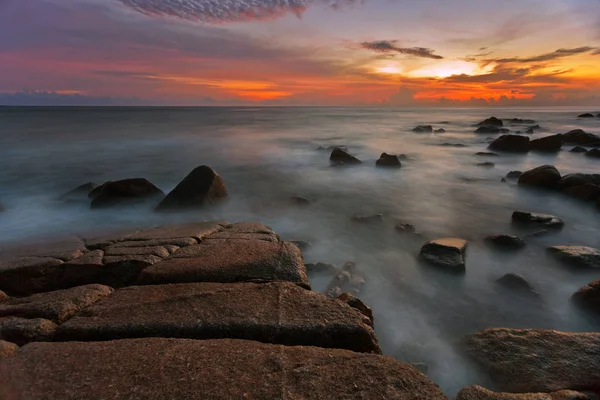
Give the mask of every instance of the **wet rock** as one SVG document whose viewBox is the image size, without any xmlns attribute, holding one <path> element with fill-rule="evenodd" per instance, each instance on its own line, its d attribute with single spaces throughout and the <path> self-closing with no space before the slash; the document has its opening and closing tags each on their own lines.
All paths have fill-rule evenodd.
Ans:
<svg viewBox="0 0 600 400">
<path fill-rule="evenodd" d="M 564 390 L 551 393 L 499 393 L 491 391 L 479 386 L 471 386 L 460 391 L 457 396 L 456 400 L 598 400 L 598 396 L 569 390 Z"/>
<path fill-rule="evenodd" d="M 386 153 L 382 153 L 379 160 L 377 160 L 376 165 L 380 167 L 393 167 L 398 168 L 402 166 L 402 165 L 398 156 L 396 155 L 391 155 Z"/>
<path fill-rule="evenodd" d="M 479 152 L 474 154 L 476 155 L 474 156 L 481 156 L 494 157 L 498 157 L 499 155 L 499 154 L 491 152 Z"/>
<path fill-rule="evenodd" d="M 436 130 L 435 129 L 435 133 L 446 133 L 446 130 L 442 128 L 440 128 Z"/>
<path fill-rule="evenodd" d="M 477 126 L 488 126 L 503 127 L 503 125 L 504 125 L 502 120 L 495 117 L 491 117 L 477 124 Z"/>
<path fill-rule="evenodd" d="M 60 196 L 59 199 L 61 201 L 88 201 L 88 194 L 93 190 L 99 186 L 93 182 L 89 182 L 79 186 L 72 190 Z"/>
<path fill-rule="evenodd" d="M 355 157 L 351 155 L 347 152 L 339 148 L 335 148 L 332 152 L 330 156 L 330 161 L 337 164 L 361 164 L 362 162 Z"/>
<path fill-rule="evenodd" d="M 574 148 L 570 150 L 570 152 L 577 153 L 587 153 L 588 151 L 589 150 L 585 148 L 580 146 L 575 146 Z"/>
<path fill-rule="evenodd" d="M 110 208 L 110 207 L 136 204 L 156 200 L 163 197 L 164 193 L 158 188 L 146 179 L 137 178 L 112 182 L 108 182 L 99 187 L 99 193 L 93 199 L 90 206 L 93 209 Z"/>
<path fill-rule="evenodd" d="M 555 188 L 557 184 L 561 179 L 560 172 L 553 166 L 549 165 L 545 165 L 536 168 L 532 170 L 524 172 L 520 177 L 518 181 L 519 185 L 528 186 L 533 186 L 545 188 Z"/>
<path fill-rule="evenodd" d="M 182 210 L 199 208 L 216 203 L 228 196 L 228 192 L 222 177 L 211 168 L 207 166 L 200 166 L 195 169 L 186 176 L 160 203 L 156 208 L 157 211 Z"/>
<path fill-rule="evenodd" d="M 526 246 L 525 241 L 517 236 L 512 235 L 500 234 L 492 235 L 485 238 L 485 243 L 492 246 L 500 248 L 509 249 L 520 249 Z"/>
<path fill-rule="evenodd" d="M 600 268 L 600 250 L 594 248 L 583 246 L 556 246 L 548 248 L 548 253 L 557 259 L 563 262 L 577 267 L 588 268 Z"/>
<path fill-rule="evenodd" d="M 332 275 L 338 272 L 338 268 L 335 265 L 327 263 L 319 262 L 315 264 L 306 264 L 306 268 L 309 274 L 311 273 L 324 274 L 328 274 Z"/>
<path fill-rule="evenodd" d="M 523 330 L 499 328 L 486 330 L 467 337 L 465 343 L 467 353 L 482 369 L 488 373 L 500 390 L 511 392 L 550 392 L 562 390 L 566 388 L 576 388 L 580 390 L 598 390 L 600 379 L 600 333 L 566 333 L 548 330 Z"/>
<path fill-rule="evenodd" d="M 373 326 L 374 319 L 372 309 L 365 304 L 358 298 L 348 293 L 344 293 L 337 298 L 337 299 L 360 311 L 363 315 L 367 317 L 371 322 L 370 326 Z"/>
<path fill-rule="evenodd" d="M 526 212 L 515 211 L 512 216 L 513 223 L 523 226 L 527 227 L 542 227 L 548 229 L 562 229 L 564 226 L 564 221 L 556 216 L 544 214 L 538 214 L 534 213 Z"/>
<path fill-rule="evenodd" d="M 490 168 L 494 168 L 495 166 L 495 164 L 491 162 L 483 162 L 485 163 L 481 163 L 475 164 L 479 167 Z"/>
<path fill-rule="evenodd" d="M 466 267 L 465 262 L 465 256 L 468 242 L 461 239 L 449 238 L 447 239 L 441 239 L 428 242 L 422 248 L 419 256 L 421 260 L 425 261 L 430 264 L 443 268 L 449 271 L 458 272 L 464 272 Z"/>
<path fill-rule="evenodd" d="M 506 176 L 506 178 L 512 179 L 516 179 L 520 178 L 523 173 L 520 171 L 510 171 Z"/>
<path fill-rule="evenodd" d="M 195 340 L 147 338 L 93 343 L 37 343 L 20 350 L 18 356 L 3 360 L 0 364 L 0 387 L 4 388 L 16 399 L 206 399 L 354 399 L 447 400 L 440 389 L 426 377 L 411 367 L 388 357 L 333 349 L 265 344 L 254 341 L 232 340 Z"/>
<path fill-rule="evenodd" d="M 216 283 L 198 283 L 170 285 L 129 287 L 115 291 L 112 295 L 94 304 L 59 327 L 56 337 L 57 341 L 96 341 L 146 337 L 175 337 L 195 339 L 219 339 L 224 338 L 243 339 L 294 346 L 299 345 L 346 349 L 359 352 L 381 353 L 373 329 L 364 321 L 364 316 L 357 310 L 340 302 L 334 302 L 322 295 L 287 282 L 261 283 L 247 283 L 224 284 Z"/>
<path fill-rule="evenodd" d="M 475 129 L 475 133 L 484 134 L 508 133 L 511 130 L 504 128 L 498 128 L 500 127 L 485 125 L 487 126 L 480 126 L 476 131 Z"/>
<path fill-rule="evenodd" d="M 307 206 L 311 204 L 311 201 L 303 197 L 295 196 L 291 197 L 290 198 L 291 203 L 296 205 L 299 206 Z"/>
<path fill-rule="evenodd" d="M 6 318 L 0 318 L 0 340 L 4 340 L 22 346 L 31 342 L 44 341 L 50 341 L 53 339 L 57 326 L 51 321 L 44 319 L 27 319 L 11 317 Z"/>
<path fill-rule="evenodd" d="M 591 133 L 588 133 L 580 129 L 576 129 L 562 135 L 564 144 L 580 145 L 584 146 L 589 145 L 600 145 L 600 136 L 595 135 Z"/>
<path fill-rule="evenodd" d="M 23 298 L 13 298 L 0 303 L 0 317 L 40 318 L 50 320 L 58 324 L 67 320 L 81 310 L 96 302 L 112 293 L 112 288 L 101 285 L 88 285 L 70 289 L 38 294 Z"/>
<path fill-rule="evenodd" d="M 433 131 L 433 127 L 430 125 L 419 125 L 413 129 L 414 132 L 421 133 L 432 133 Z"/>
<path fill-rule="evenodd" d="M 13 356 L 16 355 L 19 348 L 16 344 L 9 342 L 1 340 L 0 341 L 0 359 Z"/>
<path fill-rule="evenodd" d="M 517 135 L 503 135 L 491 143 L 488 148 L 492 150 L 500 151 L 511 152 L 525 153 L 529 151 L 529 137 Z"/>
<path fill-rule="evenodd" d="M 356 216 L 352 217 L 352 221 L 363 224 L 381 223 L 384 221 L 383 214 L 374 214 L 376 215 L 360 216 Z"/>
<path fill-rule="evenodd" d="M 598 312 L 600 312 L 600 280 L 597 280 L 586 285 L 580 289 L 572 296 L 572 300 L 578 305 L 591 310 Z"/>
<path fill-rule="evenodd" d="M 513 273 L 509 273 L 498 279 L 496 283 L 510 290 L 524 294 L 531 295 L 537 295 L 534 289 L 524 277 L 519 274 Z"/>
<path fill-rule="evenodd" d="M 596 148 L 590 150 L 585 153 L 585 156 L 595 158 L 600 158 L 600 149 Z"/>
<path fill-rule="evenodd" d="M 563 143 L 562 135 L 553 135 L 542 138 L 530 141 L 530 149 L 533 150 L 545 152 L 557 152 L 561 150 Z"/>
<path fill-rule="evenodd" d="M 578 118 L 594 118 L 594 115 L 590 113 L 586 113 L 579 115 Z"/>
<path fill-rule="evenodd" d="M 600 186 L 592 184 L 584 184 L 586 185 L 570 187 L 563 190 L 563 194 L 564 193 L 569 196 L 585 201 L 589 201 L 594 200 L 600 198 Z"/>
<path fill-rule="evenodd" d="M 582 186 L 587 184 L 591 184 L 600 185 L 600 174 L 585 174 L 578 173 L 574 174 L 564 175 L 558 183 L 558 187 L 563 190 L 572 187 Z"/>
</svg>

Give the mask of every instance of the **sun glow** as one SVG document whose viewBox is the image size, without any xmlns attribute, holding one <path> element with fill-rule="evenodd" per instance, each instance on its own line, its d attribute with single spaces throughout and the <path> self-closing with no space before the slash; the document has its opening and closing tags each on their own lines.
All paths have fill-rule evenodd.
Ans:
<svg viewBox="0 0 600 400">
<path fill-rule="evenodd" d="M 387 65 L 385 66 L 378 67 L 375 69 L 378 73 L 391 74 L 399 74 L 403 71 L 400 68 L 394 65 Z"/>
<path fill-rule="evenodd" d="M 457 60 L 455 61 L 446 61 L 423 67 L 409 72 L 408 74 L 412 77 L 423 77 L 446 78 L 455 75 L 480 75 L 493 71 L 493 65 L 488 65 L 482 68 L 481 66 L 475 63 Z"/>
</svg>

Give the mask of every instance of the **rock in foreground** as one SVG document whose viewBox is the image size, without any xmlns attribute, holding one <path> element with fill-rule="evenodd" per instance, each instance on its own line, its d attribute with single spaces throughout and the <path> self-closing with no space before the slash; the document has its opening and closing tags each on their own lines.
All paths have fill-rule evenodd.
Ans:
<svg viewBox="0 0 600 400">
<path fill-rule="evenodd" d="M 467 337 L 465 343 L 468 354 L 474 360 L 488 373 L 500 390 L 511 392 L 552 392 L 568 389 L 600 391 L 600 333 L 566 333 L 548 330 L 523 330 L 499 328 L 486 330 Z"/>
<path fill-rule="evenodd" d="M 447 400 L 440 389 L 422 374 L 411 367 L 387 357 L 310 347 L 292 347 L 237 340 L 209 340 L 205 341 L 154 338 L 91 343 L 37 343 L 22 349 L 17 357 L 9 357 L 0 361 L 0 386 L 7 399 L 39 399 L 58 400 L 93 399 L 102 400 L 151 399 L 155 400 L 170 399 L 360 399 Z"/>
<path fill-rule="evenodd" d="M 180 210 L 199 208 L 208 205 L 213 204 L 228 196 L 228 192 L 221 176 L 208 166 L 200 166 L 195 169 L 164 198 L 156 208 L 157 211 Z"/>
<path fill-rule="evenodd" d="M 588 395 L 584 393 L 568 390 L 550 393 L 499 393 L 491 391 L 479 386 L 471 386 L 460 391 L 456 399 L 457 400 L 598 400 L 597 396 L 593 394 Z"/>
<path fill-rule="evenodd" d="M 142 178 L 137 178 L 105 183 L 91 192 L 96 192 L 90 206 L 94 209 L 108 208 L 116 206 L 128 205 L 142 203 L 160 198 L 164 196 L 163 192 L 149 181 Z"/>
<path fill-rule="evenodd" d="M 428 242 L 422 248 L 419 257 L 428 263 L 445 269 L 452 272 L 464 272 L 466 267 L 465 262 L 465 255 L 468 243 L 467 241 L 461 239 L 451 238 L 446 239 L 441 239 Z"/>
<path fill-rule="evenodd" d="M 518 181 L 519 185 L 540 187 L 547 188 L 554 188 L 559 180 L 561 179 L 561 175 L 559 171 L 553 166 L 549 165 L 545 165 L 536 168 L 532 170 L 524 172 L 520 177 Z"/>
<path fill-rule="evenodd" d="M 433 126 L 429 125 L 419 125 L 413 129 L 413 132 L 422 133 L 432 133 L 433 131 Z"/>
<path fill-rule="evenodd" d="M 564 263 L 579 267 L 588 268 L 600 268 L 600 250 L 594 248 L 582 246 L 555 246 L 548 249 L 548 253 Z"/>
</svg>

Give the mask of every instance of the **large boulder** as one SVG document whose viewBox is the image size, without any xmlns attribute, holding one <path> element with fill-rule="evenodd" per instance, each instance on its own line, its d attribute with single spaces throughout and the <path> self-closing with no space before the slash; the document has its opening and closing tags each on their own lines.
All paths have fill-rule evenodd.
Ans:
<svg viewBox="0 0 600 400">
<path fill-rule="evenodd" d="M 491 117 L 487 119 L 478 123 L 477 126 L 488 126 L 503 127 L 503 121 L 500 119 L 495 117 Z"/>
<path fill-rule="evenodd" d="M 529 144 L 530 140 L 529 137 L 518 135 L 503 135 L 490 144 L 488 148 L 492 150 L 510 152 L 525 153 L 530 150 Z"/>
<path fill-rule="evenodd" d="M 540 187 L 547 188 L 555 188 L 558 182 L 561 178 L 561 173 L 553 166 L 549 165 L 545 165 L 536 168 L 532 170 L 524 172 L 520 177 L 518 181 L 519 185 Z"/>
<path fill-rule="evenodd" d="M 376 165 L 380 167 L 391 167 L 400 168 L 402 165 L 398 156 L 396 155 L 391 155 L 386 153 L 382 153 L 379 160 L 377 160 Z"/>
<path fill-rule="evenodd" d="M 468 336 L 464 341 L 468 355 L 485 371 L 489 374 L 500 390 L 511 392 L 551 392 L 571 388 L 571 389 L 596 391 L 600 389 L 600 333 L 566 333 L 549 330 L 524 330 L 500 328 L 490 329 Z"/>
<path fill-rule="evenodd" d="M 455 238 L 434 240 L 427 243 L 423 246 L 419 255 L 420 259 L 430 264 L 443 268 L 448 271 L 455 272 L 464 272 L 466 267 L 465 262 L 465 258 L 468 242 L 464 240 Z"/>
<path fill-rule="evenodd" d="M 228 196 L 226 187 L 221 176 L 208 166 L 199 166 L 187 175 L 185 179 L 178 184 L 160 203 L 156 208 L 157 211 L 161 211 L 191 209 L 198 208 L 215 203 Z"/>
<path fill-rule="evenodd" d="M 3 359 L 0 363 L 0 386 L 9 399 L 46 399 L 51 400 L 100 399 L 152 399 L 156 400 L 181 399 L 384 399 L 411 400 L 448 400 L 441 390 L 425 376 L 414 368 L 388 357 L 340 350 L 311 347 L 274 345 L 242 340 L 198 340 L 146 338 L 140 339 L 87 343 L 36 343 L 20 350 L 18 356 Z"/>
<path fill-rule="evenodd" d="M 590 283 L 581 288 L 575 293 L 573 294 L 572 299 L 575 303 L 581 306 L 586 308 L 600 313 L 600 279 Z"/>
<path fill-rule="evenodd" d="M 153 201 L 163 197 L 164 193 L 158 188 L 146 179 L 139 178 L 108 182 L 93 190 L 90 194 L 96 192 L 90 205 L 92 209 L 110 208 L 115 206 L 128 205 Z"/>
<path fill-rule="evenodd" d="M 554 135 L 530 141 L 530 149 L 533 150 L 547 152 L 557 152 L 561 150 L 563 143 L 562 135 L 558 134 L 559 135 Z"/>
<path fill-rule="evenodd" d="M 363 162 L 351 155 L 347 152 L 339 148 L 334 148 L 330 156 L 330 161 L 336 164 L 360 164 Z"/>
<path fill-rule="evenodd" d="M 491 391 L 479 386 L 472 386 L 464 389 L 459 392 L 456 400 L 598 400 L 598 396 L 591 393 L 583 393 L 570 390 L 566 390 L 550 393 L 500 393 Z"/>
<path fill-rule="evenodd" d="M 582 145 L 582 146 L 589 145 L 600 145 L 600 136 L 595 135 L 591 133 L 586 132 L 581 129 L 577 129 L 561 135 L 565 144 Z"/>
<path fill-rule="evenodd" d="M 600 149 L 596 148 L 590 150 L 585 153 L 585 156 L 593 158 L 600 158 Z"/>
<path fill-rule="evenodd" d="M 548 248 L 548 253 L 557 259 L 563 262 L 577 267 L 588 268 L 600 268 L 600 250 L 594 248 L 583 246 L 556 246 Z"/>
<path fill-rule="evenodd" d="M 556 216 L 544 214 L 539 214 L 527 212 L 515 211 L 512 216 L 512 220 L 514 224 L 520 225 L 525 227 L 529 227 L 551 229 L 562 229 L 564 226 L 564 221 Z"/>
<path fill-rule="evenodd" d="M 429 125 L 419 125 L 413 129 L 414 132 L 421 133 L 432 133 L 433 131 L 433 126 Z"/>
</svg>

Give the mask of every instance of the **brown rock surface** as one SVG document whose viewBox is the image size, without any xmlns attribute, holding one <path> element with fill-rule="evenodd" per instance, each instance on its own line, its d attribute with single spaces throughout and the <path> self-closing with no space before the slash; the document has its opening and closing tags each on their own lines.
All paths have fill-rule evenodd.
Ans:
<svg viewBox="0 0 600 400">
<path fill-rule="evenodd" d="M 549 254 L 563 262 L 574 266 L 586 268 L 600 268 L 600 250 L 594 248 L 582 246 L 556 246 L 548 248 Z"/>
<path fill-rule="evenodd" d="M 461 239 L 451 238 L 446 239 L 440 239 L 431 241 L 425 244 L 422 248 L 419 257 L 423 260 L 430 264 L 444 268 L 449 271 L 461 272 L 465 272 L 465 255 L 468 243 L 467 241 Z"/>
<path fill-rule="evenodd" d="M 598 396 L 591 394 L 589 395 L 584 393 L 568 390 L 550 393 L 499 393 L 488 390 L 479 386 L 471 386 L 460 391 L 456 399 L 457 400 L 598 400 Z"/>
<path fill-rule="evenodd" d="M 237 340 L 210 340 L 204 341 L 154 338 L 92 343 L 36 343 L 21 349 L 18 356 L 0 360 L 0 387 L 6 399 L 94 399 L 99 400 L 134 399 L 284 399 L 385 399 L 408 400 L 447 400 L 439 388 L 415 369 L 390 358 L 376 355 L 310 347 L 290 347 Z"/>
<path fill-rule="evenodd" d="M 112 293 L 112 288 L 100 285 L 89 285 L 63 290 L 33 295 L 29 297 L 21 298 L 13 298 L 6 301 L 0 302 L 0 317 L 42 318 L 50 320 L 58 324 L 62 323 L 81 310 Z"/>
<path fill-rule="evenodd" d="M 0 341 L 0 359 L 16 355 L 17 352 L 19 348 L 16 344 L 9 342 L 1 340 Z M 2 395 L 2 392 L 0 388 L 0 395 Z"/>
<path fill-rule="evenodd" d="M 143 337 L 178 337 L 198 339 L 229 338 L 244 339 L 289 345 L 306 345 L 331 348 L 341 348 L 362 352 L 380 352 L 376 337 L 361 312 L 341 302 L 333 301 L 324 296 L 290 283 L 279 282 L 262 284 L 244 283 L 231 284 L 203 283 L 133 287 L 119 290 L 107 298 L 89 307 L 59 327 L 57 341 L 91 341 Z"/>
<path fill-rule="evenodd" d="M 44 319 L 27 319 L 12 317 L 8 317 L 6 318 L 0 318 L 0 340 L 5 340 L 20 345 L 24 345 L 31 342 L 40 341 L 51 341 L 58 326 L 51 321 Z"/>
<path fill-rule="evenodd" d="M 208 166 L 199 166 L 191 172 L 164 198 L 156 208 L 157 211 L 180 210 L 195 208 L 200 208 L 217 202 L 228 196 L 226 187 L 221 176 Z"/>
<path fill-rule="evenodd" d="M 465 343 L 468 354 L 474 360 L 486 371 L 501 390 L 512 392 L 552 392 L 566 389 L 600 391 L 600 333 L 569 333 L 547 330 L 523 330 L 499 328 L 486 330 L 467 337 Z"/>
</svg>

